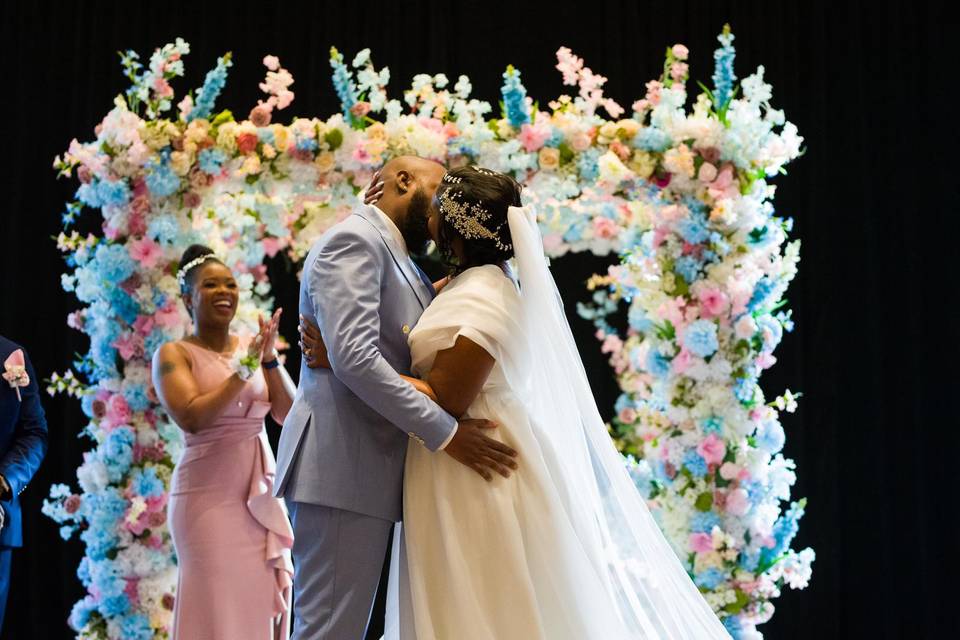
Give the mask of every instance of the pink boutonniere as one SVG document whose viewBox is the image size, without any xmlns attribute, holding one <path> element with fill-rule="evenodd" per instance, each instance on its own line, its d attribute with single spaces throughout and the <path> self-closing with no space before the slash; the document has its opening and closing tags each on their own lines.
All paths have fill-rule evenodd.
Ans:
<svg viewBox="0 0 960 640">
<path fill-rule="evenodd" d="M 17 394 L 18 400 L 22 401 L 20 392 L 20 388 L 28 386 L 30 382 L 26 369 L 24 355 L 22 350 L 18 349 L 8 357 L 4 363 L 5 370 L 1 377 L 9 383 L 10 387 L 15 389 Z"/>
</svg>

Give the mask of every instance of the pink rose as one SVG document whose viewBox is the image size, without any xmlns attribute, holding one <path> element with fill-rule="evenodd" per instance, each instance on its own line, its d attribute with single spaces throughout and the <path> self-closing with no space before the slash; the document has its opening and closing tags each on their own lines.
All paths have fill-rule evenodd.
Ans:
<svg viewBox="0 0 960 640">
<path fill-rule="evenodd" d="M 271 71 L 277 71 L 280 65 L 278 57 L 273 55 L 268 55 L 263 58 L 263 63 L 266 68 Z"/>
<path fill-rule="evenodd" d="M 123 395 L 119 394 L 113 394 L 107 404 L 106 415 L 106 419 L 112 426 L 116 426 L 128 423 L 132 416 L 132 412 Z"/>
<path fill-rule="evenodd" d="M 77 171 L 77 176 L 81 183 L 87 184 L 92 181 L 92 173 L 90 169 L 85 165 L 81 165 Z"/>
<path fill-rule="evenodd" d="M 711 318 L 721 316 L 728 306 L 729 300 L 725 293 L 718 288 L 714 287 L 701 288 L 697 295 L 701 310 L 701 315 L 706 318 Z"/>
<path fill-rule="evenodd" d="M 672 54 L 676 59 L 681 60 L 686 60 L 689 54 L 689 51 L 687 47 L 681 44 L 675 44 L 671 50 Z"/>
<path fill-rule="evenodd" d="M 521 128 L 518 138 L 526 151 L 531 152 L 539 150 L 549 138 L 551 134 L 549 127 L 538 125 L 524 124 Z"/>
<path fill-rule="evenodd" d="M 351 107 L 350 111 L 355 117 L 359 118 L 363 118 L 370 112 L 372 108 L 370 103 L 365 101 L 359 101 Z"/>
<path fill-rule="evenodd" d="M 593 229 L 595 237 L 603 239 L 611 239 L 617 237 L 618 228 L 616 223 L 612 220 L 603 216 L 599 216 L 593 219 Z"/>
<path fill-rule="evenodd" d="M 747 492 L 743 489 L 738 488 L 728 492 L 725 503 L 727 513 L 736 516 L 743 516 L 749 509 L 749 500 Z"/>
<path fill-rule="evenodd" d="M 718 148 L 714 147 L 704 147 L 702 148 L 698 148 L 697 150 L 705 162 L 716 165 L 720 158 L 720 152 Z"/>
<path fill-rule="evenodd" d="M 589 148 L 591 144 L 591 137 L 587 134 L 582 132 L 574 135 L 570 141 L 572 148 L 578 152 L 582 152 Z"/>
<path fill-rule="evenodd" d="M 150 269 L 154 268 L 163 256 L 163 250 L 156 242 L 149 238 L 142 238 L 128 244 L 128 250 L 131 258 L 142 265 L 145 269 Z"/>
<path fill-rule="evenodd" d="M 282 247 L 279 239 L 272 237 L 265 237 L 262 242 L 265 254 L 272 259 L 279 251 Z"/>
<path fill-rule="evenodd" d="M 130 360 L 135 357 L 143 355 L 144 337 L 132 332 L 127 332 L 116 339 L 112 344 L 117 350 L 121 357 L 126 361 Z"/>
<path fill-rule="evenodd" d="M 141 236 L 146 233 L 147 227 L 145 216 L 142 214 L 130 212 L 131 213 L 128 219 L 128 235 L 135 236 Z"/>
<path fill-rule="evenodd" d="M 155 319 L 151 316 L 139 315 L 133 323 L 133 327 L 138 334 L 145 336 L 151 332 L 155 325 Z"/>
<path fill-rule="evenodd" d="M 701 455 L 708 464 L 719 464 L 722 462 L 726 452 L 725 442 L 714 434 L 712 433 L 697 446 L 697 453 Z"/>
<path fill-rule="evenodd" d="M 148 527 L 154 528 L 162 526 L 166 520 L 165 514 L 161 512 L 153 512 L 148 515 L 147 521 Z"/>
<path fill-rule="evenodd" d="M 69 514 L 73 514 L 77 512 L 80 507 L 82 502 L 80 496 L 75 494 L 71 494 L 64 502 L 64 507 L 65 511 Z"/>
<path fill-rule="evenodd" d="M 610 145 L 610 149 L 623 161 L 628 160 L 632 153 L 631 149 L 619 140 L 613 140 Z"/>
<path fill-rule="evenodd" d="M 688 65 L 683 62 L 674 62 L 670 68 L 671 79 L 677 82 L 681 82 L 688 72 Z"/>
<path fill-rule="evenodd" d="M 266 104 L 259 104 L 250 111 L 249 119 L 256 127 L 265 127 L 270 124 L 271 118 L 271 110 Z"/>
<path fill-rule="evenodd" d="M 751 315 L 745 314 L 738 319 L 734 325 L 734 330 L 735 334 L 738 338 L 745 339 L 751 338 L 757 331 L 757 324 Z"/>
<path fill-rule="evenodd" d="M 637 418 L 637 414 L 635 410 L 631 407 L 626 407 L 619 412 L 618 417 L 621 422 L 625 424 L 631 424 L 635 422 Z"/>
<path fill-rule="evenodd" d="M 202 199 L 200 195 L 193 191 L 189 191 L 184 194 L 183 198 L 184 206 L 189 209 L 193 209 L 197 207 L 201 204 Z"/>
<path fill-rule="evenodd" d="M 154 319 L 158 325 L 166 329 L 172 329 L 181 325 L 181 315 L 179 309 L 176 307 L 174 302 L 170 301 L 154 314 Z"/>
<path fill-rule="evenodd" d="M 689 536 L 688 543 L 689 550 L 699 553 L 707 553 L 713 551 L 712 535 L 706 533 L 694 533 Z"/>
<path fill-rule="evenodd" d="M 258 142 L 258 137 L 255 133 L 245 132 L 237 136 L 237 145 L 238 151 L 242 154 L 247 154 L 255 150 Z"/>
<path fill-rule="evenodd" d="M 127 578 L 124 592 L 132 603 L 138 602 L 138 588 L 139 578 Z"/>
</svg>

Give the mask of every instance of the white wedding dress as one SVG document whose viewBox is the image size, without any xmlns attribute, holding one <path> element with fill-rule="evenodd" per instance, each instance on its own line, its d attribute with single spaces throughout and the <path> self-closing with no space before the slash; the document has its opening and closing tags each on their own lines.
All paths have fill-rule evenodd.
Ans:
<svg viewBox="0 0 960 640">
<path fill-rule="evenodd" d="M 519 284 L 493 264 L 469 269 L 455 278 L 425 311 L 409 338 L 415 374 L 426 377 L 438 352 L 451 347 L 461 334 L 482 346 L 497 362 L 466 417 L 491 419 L 501 426 L 491 435 L 517 450 L 519 469 L 508 479 L 496 475 L 491 483 L 447 455 L 411 445 L 406 458 L 403 536 L 395 546 L 388 600 L 387 640 L 544 640 L 700 639 L 729 637 L 669 547 L 633 485 L 599 415 L 543 254 L 539 234 L 528 210 L 510 208 L 510 227 L 517 256 Z"/>
</svg>

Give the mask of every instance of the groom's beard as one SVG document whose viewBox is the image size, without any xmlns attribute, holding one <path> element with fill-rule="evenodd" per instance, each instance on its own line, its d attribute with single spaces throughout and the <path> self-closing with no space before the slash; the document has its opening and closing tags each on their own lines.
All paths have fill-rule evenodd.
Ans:
<svg viewBox="0 0 960 640">
<path fill-rule="evenodd" d="M 428 227 L 430 200 L 419 186 L 412 197 L 400 229 L 403 238 L 410 253 L 416 255 L 424 255 L 431 239 Z"/>
</svg>

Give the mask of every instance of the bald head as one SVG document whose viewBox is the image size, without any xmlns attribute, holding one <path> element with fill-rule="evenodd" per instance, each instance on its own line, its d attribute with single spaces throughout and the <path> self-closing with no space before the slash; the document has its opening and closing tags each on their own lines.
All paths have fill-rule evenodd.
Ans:
<svg viewBox="0 0 960 640">
<path fill-rule="evenodd" d="M 384 183 L 383 194 L 376 204 L 397 226 L 406 240 L 409 250 L 415 253 L 421 252 L 429 238 L 427 227 L 431 204 L 438 187 L 446 171 L 443 165 L 437 162 L 414 156 L 400 156 L 390 160 L 381 170 L 381 179 Z"/>
</svg>

